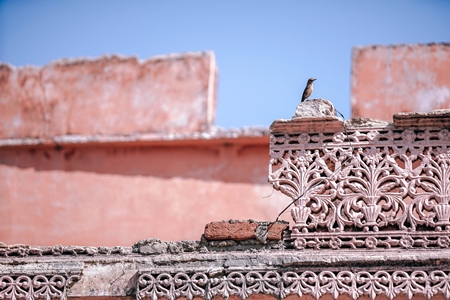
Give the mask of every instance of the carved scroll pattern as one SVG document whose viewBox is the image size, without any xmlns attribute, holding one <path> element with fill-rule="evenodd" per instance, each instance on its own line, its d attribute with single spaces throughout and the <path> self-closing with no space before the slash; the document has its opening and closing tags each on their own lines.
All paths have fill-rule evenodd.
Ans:
<svg viewBox="0 0 450 300">
<path fill-rule="evenodd" d="M 216 295 L 227 299 L 232 295 L 245 299 L 254 294 L 260 294 L 271 295 L 281 299 L 291 295 L 296 295 L 300 296 L 309 295 L 317 299 L 326 294 L 331 294 L 334 299 L 343 294 L 348 294 L 353 300 L 365 295 L 374 300 L 378 295 L 384 295 L 390 300 L 399 295 L 405 295 L 409 299 L 418 294 L 424 295 L 428 299 L 438 294 L 442 294 L 446 299 L 450 299 L 450 277 L 448 271 L 405 271 L 401 270 L 395 271 L 348 271 L 327 271 L 315 272 L 311 271 L 297 272 L 292 271 L 284 272 L 271 271 L 263 272 L 254 271 L 246 272 L 232 272 L 228 274 L 219 276 L 211 276 L 205 273 L 198 273 L 190 274 L 182 272 L 174 274 L 155 274 L 145 273 L 140 275 L 137 286 L 137 300 L 149 298 L 156 300 L 162 297 L 172 300 L 181 297 L 191 300 L 195 297 L 201 297 L 205 299 L 213 299 Z"/>
<path fill-rule="evenodd" d="M 13 300 L 20 299 L 32 300 L 37 299 L 44 299 L 48 300 L 53 299 L 65 299 L 66 291 L 67 286 L 79 279 L 76 275 L 68 277 L 61 275 L 54 275 L 46 276 L 42 275 L 30 276 L 27 275 L 15 276 L 4 275 L 0 277 L 0 299 L 9 299 Z"/>
<path fill-rule="evenodd" d="M 330 134 L 319 133 L 313 134 L 304 133 L 295 135 L 275 134 L 271 136 L 271 158 L 269 166 L 269 180 L 275 188 L 293 199 L 297 199 L 291 213 L 295 223 L 292 236 L 296 239 L 294 244 L 297 249 L 310 248 L 327 248 L 338 249 L 344 247 L 354 248 L 399 247 L 407 248 L 416 247 L 450 247 L 450 135 L 448 129 L 438 130 L 424 129 L 420 130 L 378 129 L 370 128 L 350 131 L 347 135 L 342 132 Z"/>
</svg>

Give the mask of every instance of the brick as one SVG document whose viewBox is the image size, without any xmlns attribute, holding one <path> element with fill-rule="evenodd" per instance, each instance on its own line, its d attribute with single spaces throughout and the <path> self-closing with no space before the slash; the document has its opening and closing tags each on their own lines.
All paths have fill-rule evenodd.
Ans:
<svg viewBox="0 0 450 300">
<path fill-rule="evenodd" d="M 353 49 L 352 62 L 352 78 L 351 93 L 352 117 L 374 118 L 392 122 L 392 117 L 395 113 L 404 112 L 427 112 L 438 109 L 444 109 L 450 107 L 450 44 L 424 44 L 377 46 L 357 47 Z"/>
<path fill-rule="evenodd" d="M 253 221 L 235 221 L 231 220 L 227 221 L 214 222 L 208 223 L 205 227 L 204 235 L 207 240 L 232 240 L 239 241 L 251 239 L 255 239 L 255 234 L 258 224 Z"/>
<path fill-rule="evenodd" d="M 271 223 L 268 228 L 269 228 L 267 239 L 270 240 L 282 240 L 283 235 L 283 231 L 287 230 L 289 228 L 289 224 L 287 223 Z"/>
<path fill-rule="evenodd" d="M 48 138 L 64 135 L 128 135 L 136 133 L 185 133 L 205 130 L 213 124 L 216 104 L 216 66 L 214 54 L 209 52 L 161 56 L 142 61 L 134 57 L 107 56 L 96 59 L 65 60 L 53 62 L 41 68 L 32 66 L 16 67 L 6 64 L 0 64 L 0 138 L 27 138 L 31 137 Z"/>
</svg>

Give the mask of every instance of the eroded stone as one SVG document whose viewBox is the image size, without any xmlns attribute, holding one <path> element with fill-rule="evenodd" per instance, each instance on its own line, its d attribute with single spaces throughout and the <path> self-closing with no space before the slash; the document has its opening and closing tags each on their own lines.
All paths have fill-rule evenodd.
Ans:
<svg viewBox="0 0 450 300">
<path fill-rule="evenodd" d="M 326 117 L 335 116 L 335 109 L 332 103 L 325 99 L 309 99 L 302 102 L 297 106 L 296 112 L 293 118 L 321 118 Z"/>
<path fill-rule="evenodd" d="M 351 118 L 344 123 L 348 127 L 381 127 L 388 126 L 390 123 L 386 121 L 369 118 Z"/>
<path fill-rule="evenodd" d="M 450 109 L 441 109 L 423 113 L 419 112 L 401 113 L 394 114 L 393 118 L 394 120 L 394 125 L 397 127 L 424 127 L 428 126 L 433 127 L 439 127 L 446 128 L 450 127 Z"/>
</svg>

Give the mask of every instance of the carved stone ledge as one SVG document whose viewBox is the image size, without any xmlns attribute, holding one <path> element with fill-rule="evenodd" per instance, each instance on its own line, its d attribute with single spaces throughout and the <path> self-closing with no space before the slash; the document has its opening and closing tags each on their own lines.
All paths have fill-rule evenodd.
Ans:
<svg viewBox="0 0 450 300">
<path fill-rule="evenodd" d="M 450 128 L 450 109 L 443 109 L 441 110 L 435 110 L 430 112 L 424 113 L 417 112 L 411 113 L 400 113 L 394 114 L 393 118 L 394 122 L 394 126 L 399 127 L 429 127 Z"/>
<path fill-rule="evenodd" d="M 407 251 L 385 251 L 377 247 L 371 251 L 354 251 L 347 249 L 342 249 L 337 256 L 335 251 L 316 251 L 308 248 L 302 251 L 288 250 L 279 250 L 208 252 L 204 253 L 197 251 L 176 254 L 164 253 L 156 255 L 143 255 L 136 253 L 125 255 L 94 256 L 82 255 L 43 256 L 27 257 L 0 257 L 0 298 L 11 300 L 24 299 L 79 298 L 100 297 L 132 298 L 172 299 L 183 297 L 190 299 L 195 296 L 211 299 L 216 295 L 226 298 L 232 294 L 244 299 L 250 295 L 263 294 L 283 298 L 289 295 L 310 295 L 317 298 L 324 294 L 339 295 L 347 294 L 354 298 L 364 295 L 383 295 L 390 297 L 401 294 L 434 296 L 441 293 L 448 299 L 450 292 L 443 292 L 450 287 L 450 249 L 443 249 L 439 251 L 425 251 L 412 248 Z"/>
<path fill-rule="evenodd" d="M 50 275 L 22 275 L 16 276 L 4 275 L 0 275 L 0 299 L 9 299 L 13 300 L 20 299 L 32 300 L 39 299 L 43 299 L 47 300 L 52 299 L 61 299 L 65 300 L 67 297 L 67 289 L 81 278 L 79 275 L 73 275 L 69 276 L 65 274 L 52 274 Z"/>
<path fill-rule="evenodd" d="M 289 120 L 281 119 L 275 121 L 271 124 L 270 129 L 272 133 L 281 133 L 292 134 L 318 130 L 325 132 L 333 132 L 337 130 L 343 130 L 344 128 L 342 119 L 335 117 L 326 117 L 322 118 L 298 118 Z"/>
<path fill-rule="evenodd" d="M 367 296 L 372 300 L 381 295 L 393 300 L 397 295 L 405 295 L 409 300 L 415 295 L 422 295 L 429 299 L 436 295 L 441 294 L 448 300 L 450 296 L 450 271 L 408 270 L 383 271 L 379 270 L 366 270 L 360 271 L 336 269 L 330 269 L 325 271 L 301 271 L 295 270 L 287 271 L 255 271 L 245 272 L 239 271 L 215 274 L 201 272 L 195 273 L 180 272 L 176 273 L 156 273 L 146 272 L 141 274 L 138 279 L 136 296 L 137 300 L 146 299 L 156 300 L 162 298 L 171 300 L 183 297 L 189 300 L 199 297 L 206 299 L 213 299 L 216 295 L 228 300 L 229 296 L 237 296 L 241 299 L 246 299 L 250 296 L 256 294 L 272 295 L 278 299 L 283 299 L 291 294 L 300 297 L 307 295 L 312 296 L 317 300 L 326 294 L 331 294 L 335 300 L 341 295 L 347 295 L 355 300 L 362 296 Z"/>
</svg>

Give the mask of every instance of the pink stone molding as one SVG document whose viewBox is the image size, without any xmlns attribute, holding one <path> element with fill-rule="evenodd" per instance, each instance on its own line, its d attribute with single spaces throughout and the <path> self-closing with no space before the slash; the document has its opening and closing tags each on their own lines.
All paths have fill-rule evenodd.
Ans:
<svg viewBox="0 0 450 300">
<path fill-rule="evenodd" d="M 347 295 L 355 300 L 362 296 L 367 296 L 373 300 L 381 294 L 391 300 L 400 295 L 406 295 L 407 299 L 412 299 L 414 295 L 423 295 L 428 299 L 441 293 L 448 300 L 450 296 L 450 275 L 448 271 L 429 271 L 425 270 L 415 271 L 400 270 L 394 271 L 355 271 L 351 270 L 301 271 L 296 270 L 283 272 L 273 271 L 252 271 L 246 272 L 238 271 L 218 276 L 203 272 L 197 273 L 178 272 L 173 274 L 167 273 L 154 274 L 150 273 L 144 273 L 139 276 L 136 295 L 137 300 L 146 299 L 156 300 L 163 298 L 172 300 L 183 297 L 189 300 L 199 297 L 206 299 L 212 299 L 216 296 L 220 296 L 227 300 L 230 296 L 237 296 L 241 299 L 247 299 L 250 295 L 261 294 L 274 296 L 278 299 L 282 299 L 293 294 L 301 297 L 307 294 L 317 300 L 326 294 L 331 294 L 334 300 L 343 295 Z"/>
<path fill-rule="evenodd" d="M 0 276 L 0 299 L 9 299 L 13 300 L 20 299 L 32 300 L 37 299 L 66 299 L 66 289 L 81 278 L 77 275 L 68 276 L 63 274 L 57 275 L 51 274 L 53 275 L 26 275 L 14 276 L 6 275 Z"/>
<path fill-rule="evenodd" d="M 393 248 L 448 248 L 450 243 L 450 132 L 448 128 L 440 126 L 448 111 L 416 116 L 415 123 L 424 124 L 420 117 L 426 118 L 428 126 L 416 127 L 398 127 L 380 122 L 344 122 L 336 120 L 333 129 L 312 130 L 307 119 L 306 131 L 302 129 L 302 118 L 289 121 L 275 121 L 272 127 L 270 147 L 269 180 L 275 188 L 295 201 L 291 213 L 294 223 L 292 235 L 296 249 L 315 248 L 339 249 L 344 248 L 358 249 Z"/>
</svg>

